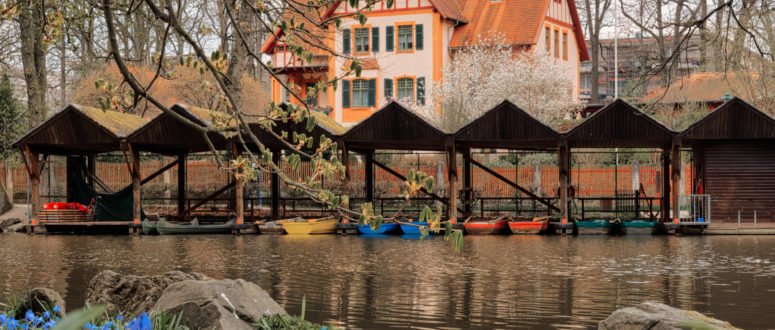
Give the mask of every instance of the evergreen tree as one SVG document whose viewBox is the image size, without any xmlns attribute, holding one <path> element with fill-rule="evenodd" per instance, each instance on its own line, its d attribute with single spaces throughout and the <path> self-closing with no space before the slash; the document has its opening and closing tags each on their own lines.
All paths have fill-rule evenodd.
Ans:
<svg viewBox="0 0 775 330">
<path fill-rule="evenodd" d="M 19 102 L 14 98 L 12 85 L 7 74 L 3 74 L 2 79 L 0 79 L 0 159 L 5 159 L 14 153 L 10 145 L 17 139 L 24 128 L 24 120 L 22 110 L 19 106 Z"/>
</svg>

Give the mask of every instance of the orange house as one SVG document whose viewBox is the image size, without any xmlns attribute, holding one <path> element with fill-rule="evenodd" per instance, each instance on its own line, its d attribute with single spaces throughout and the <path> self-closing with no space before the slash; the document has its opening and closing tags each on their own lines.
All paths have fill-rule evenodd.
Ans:
<svg viewBox="0 0 775 330">
<path fill-rule="evenodd" d="M 476 43 L 480 35 L 496 32 L 505 36 L 507 42 L 517 49 L 530 52 L 543 52 L 561 66 L 574 86 L 571 93 L 579 98 L 579 63 L 589 59 L 577 10 L 574 0 L 395 0 L 389 9 L 384 1 L 376 4 L 374 10 L 366 13 L 368 19 L 364 26 L 350 16 L 344 17 L 338 30 L 321 31 L 317 44 L 325 45 L 346 56 L 334 57 L 319 49 L 312 50 L 315 55 L 309 63 L 295 58 L 285 49 L 284 36 L 267 38 L 261 51 L 269 56 L 281 81 L 298 87 L 297 92 L 314 108 L 325 112 L 344 126 L 351 126 L 369 116 L 387 99 L 400 99 L 408 103 L 424 105 L 426 88 L 442 78 L 442 69 L 454 57 L 454 51 Z M 341 81 L 336 91 L 329 89 L 320 93 L 316 98 L 307 97 L 307 91 L 318 81 L 341 76 L 349 66 L 349 58 L 360 58 L 362 65 L 361 77 L 348 76 Z M 321 17 L 327 18 L 355 12 L 344 0 L 333 4 Z M 272 80 L 272 101 L 296 103 L 277 80 Z"/>
</svg>

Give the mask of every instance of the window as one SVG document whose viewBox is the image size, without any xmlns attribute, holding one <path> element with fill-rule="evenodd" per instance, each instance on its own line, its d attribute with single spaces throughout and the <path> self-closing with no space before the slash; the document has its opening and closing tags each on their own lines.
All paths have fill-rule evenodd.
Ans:
<svg viewBox="0 0 775 330">
<path fill-rule="evenodd" d="M 414 49 L 413 48 L 413 26 L 409 25 L 399 25 L 398 28 L 398 51 L 410 50 Z"/>
<path fill-rule="evenodd" d="M 413 103 L 414 83 L 413 78 L 399 78 L 397 81 L 397 100 L 408 100 L 408 103 Z"/>
<path fill-rule="evenodd" d="M 369 90 L 368 85 L 368 81 L 364 79 L 357 79 L 352 81 L 352 107 L 368 107 L 368 96 Z"/>
<path fill-rule="evenodd" d="M 554 30 L 554 55 L 555 57 L 559 57 L 559 30 Z"/>
<path fill-rule="evenodd" d="M 545 50 L 548 52 L 550 52 L 550 45 L 551 47 L 550 40 L 550 27 L 546 26 L 548 27 L 545 27 Z"/>
<path fill-rule="evenodd" d="M 562 37 L 562 41 L 563 59 L 567 60 L 568 58 L 568 34 L 567 32 L 563 32 Z"/>
<path fill-rule="evenodd" d="M 285 50 L 285 46 L 284 45 L 280 45 L 276 47 L 276 51 L 279 52 L 283 52 Z"/>
<path fill-rule="evenodd" d="M 354 28 L 355 50 L 356 53 L 369 53 L 369 28 Z"/>
</svg>

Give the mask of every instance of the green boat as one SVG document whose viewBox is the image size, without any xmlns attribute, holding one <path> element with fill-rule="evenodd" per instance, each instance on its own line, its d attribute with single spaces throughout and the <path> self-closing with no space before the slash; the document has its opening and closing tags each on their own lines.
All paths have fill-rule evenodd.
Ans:
<svg viewBox="0 0 775 330">
<path fill-rule="evenodd" d="M 145 235 L 154 235 L 159 234 L 156 227 L 156 222 L 146 219 L 145 218 L 142 222 L 142 230 Z"/>
<path fill-rule="evenodd" d="M 601 220 L 597 220 L 577 221 L 576 223 L 577 233 L 580 235 L 606 235 L 621 234 L 621 223 L 617 220 Z"/>
<path fill-rule="evenodd" d="M 234 225 L 234 221 L 230 219 L 227 223 L 200 225 L 196 219 L 188 223 L 175 223 L 169 222 L 162 218 L 156 223 L 156 228 L 159 233 L 163 235 L 178 234 L 222 234 L 231 233 Z"/>
<path fill-rule="evenodd" d="M 625 234 L 630 235 L 650 235 L 656 233 L 658 228 L 658 224 L 656 221 L 638 220 L 633 220 L 629 221 L 624 221 L 622 224 L 622 230 Z"/>
</svg>

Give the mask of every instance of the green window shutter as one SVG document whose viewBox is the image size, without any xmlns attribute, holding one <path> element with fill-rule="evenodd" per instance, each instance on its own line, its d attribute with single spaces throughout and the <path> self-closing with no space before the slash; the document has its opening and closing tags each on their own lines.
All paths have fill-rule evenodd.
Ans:
<svg viewBox="0 0 775 330">
<path fill-rule="evenodd" d="M 368 104 L 371 108 L 372 107 L 376 106 L 376 79 L 370 79 L 368 82 L 368 89 L 369 87 L 368 94 Z"/>
<path fill-rule="evenodd" d="M 374 52 L 378 52 L 379 50 L 379 28 L 377 27 L 373 27 L 372 30 L 372 51 Z"/>
<path fill-rule="evenodd" d="M 422 50 L 423 48 L 424 41 L 423 40 L 423 25 L 421 24 L 416 24 L 415 29 L 415 37 L 416 41 L 415 42 L 416 47 L 415 45 L 416 50 Z"/>
<path fill-rule="evenodd" d="M 351 35 L 350 37 L 351 32 L 349 29 L 345 29 L 342 33 L 343 52 L 344 54 L 348 54 L 350 53 L 351 45 Z"/>
<path fill-rule="evenodd" d="M 386 34 L 385 38 L 386 42 L 385 51 L 389 52 L 394 50 L 394 27 L 392 26 L 387 26 L 386 29 Z"/>
<path fill-rule="evenodd" d="M 423 77 L 419 77 L 418 79 L 417 77 L 416 96 L 417 104 L 420 105 L 425 105 L 425 78 Z"/>
<path fill-rule="evenodd" d="M 350 98 L 351 94 L 350 89 L 350 81 L 346 80 L 342 80 L 342 108 L 350 108 Z"/>
<path fill-rule="evenodd" d="M 385 78 L 384 81 L 384 97 L 387 98 L 392 98 L 393 96 L 393 80 L 388 78 Z"/>
</svg>

